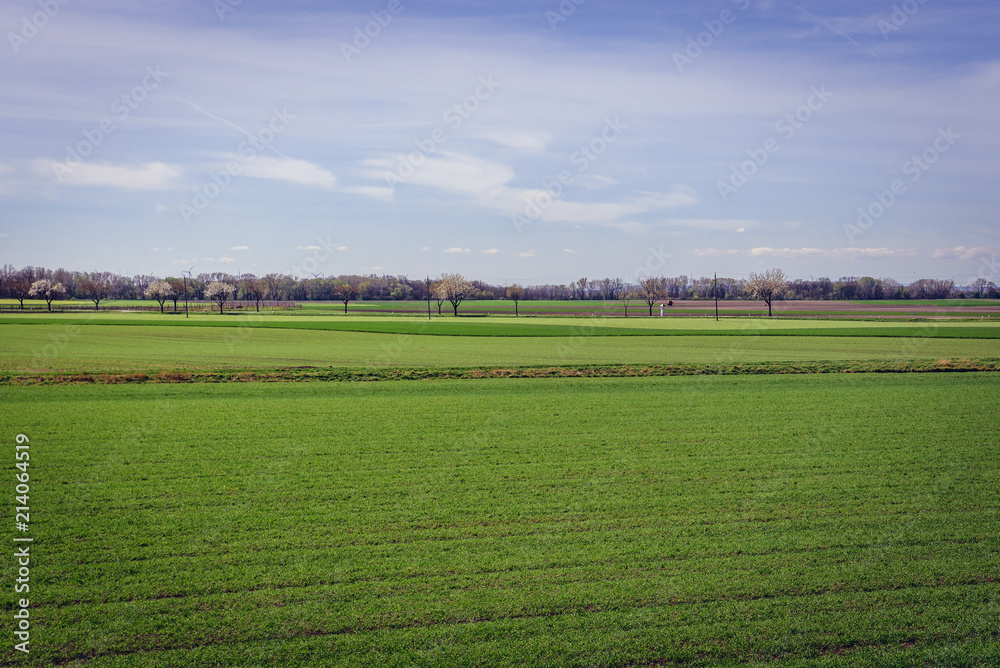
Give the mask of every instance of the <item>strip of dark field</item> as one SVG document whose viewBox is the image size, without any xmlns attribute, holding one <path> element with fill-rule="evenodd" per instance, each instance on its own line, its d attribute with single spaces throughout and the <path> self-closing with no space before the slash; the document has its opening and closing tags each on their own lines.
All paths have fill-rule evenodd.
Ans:
<svg viewBox="0 0 1000 668">
<path fill-rule="evenodd" d="M 265 316 L 233 316 L 232 320 L 214 320 L 165 316 L 162 321 L 99 316 L 92 319 L 66 319 L 56 316 L 0 319 L 0 324 L 64 324 L 78 326 L 95 325 L 193 327 L 234 327 L 357 332 L 368 333 L 444 336 L 507 337 L 672 336 L 770 336 L 987 339 L 1000 339 L 1000 327 L 974 327 L 927 322 L 908 326 L 879 326 L 861 325 L 854 327 L 757 329 L 752 323 L 740 329 L 649 329 L 599 325 L 582 318 L 578 325 L 460 321 L 453 319 L 418 322 L 389 319 L 371 322 L 335 321 L 315 321 L 304 318 L 300 321 L 271 321 Z"/>
<path fill-rule="evenodd" d="M 1000 372 L 1000 359 L 943 359 L 934 361 L 891 361 L 771 362 L 728 364 L 644 364 L 455 368 L 383 368 L 301 367 L 270 369 L 233 369 L 198 371 L 183 370 L 107 373 L 37 373 L 0 375 L 0 385 L 126 384 L 143 383 L 314 382 L 364 382 L 406 380 L 518 378 L 594 378 L 717 375 L 763 375 L 786 374 L 982 372 Z"/>
</svg>

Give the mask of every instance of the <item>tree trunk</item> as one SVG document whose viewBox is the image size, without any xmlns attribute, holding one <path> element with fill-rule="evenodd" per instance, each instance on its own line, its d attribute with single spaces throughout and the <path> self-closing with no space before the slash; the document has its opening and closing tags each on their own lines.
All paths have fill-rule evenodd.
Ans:
<svg viewBox="0 0 1000 668">
<path fill-rule="evenodd" d="M 344 303 L 344 311 L 346 315 L 348 312 L 348 303 L 346 300 Z"/>
<path fill-rule="evenodd" d="M 452 304 L 454 312 L 454 316 L 457 317 L 457 311 L 458 305 L 454 303 Z"/>
<path fill-rule="evenodd" d="M 515 300 L 515 315 L 517 318 L 518 314 L 518 304 Z"/>
</svg>

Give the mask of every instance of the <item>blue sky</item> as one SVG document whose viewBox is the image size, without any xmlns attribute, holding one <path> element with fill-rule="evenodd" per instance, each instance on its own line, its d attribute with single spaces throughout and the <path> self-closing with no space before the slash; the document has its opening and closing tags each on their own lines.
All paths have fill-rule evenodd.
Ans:
<svg viewBox="0 0 1000 668">
<path fill-rule="evenodd" d="M 777 266 L 793 277 L 865 275 L 908 281 L 922 277 L 954 278 L 960 285 L 982 275 L 1000 283 L 998 223 L 1000 72 L 1000 6 L 993 2 L 842 2 L 822 1 L 604 2 L 597 0 L 482 2 L 391 0 L 345 3 L 214 0 L 150 1 L 16 0 L 0 7 L 5 43 L 0 49 L 0 263 L 168 275 L 184 270 L 298 274 L 391 273 L 418 277 L 456 271 L 483 281 L 537 283 L 642 273 L 739 276 Z"/>
</svg>

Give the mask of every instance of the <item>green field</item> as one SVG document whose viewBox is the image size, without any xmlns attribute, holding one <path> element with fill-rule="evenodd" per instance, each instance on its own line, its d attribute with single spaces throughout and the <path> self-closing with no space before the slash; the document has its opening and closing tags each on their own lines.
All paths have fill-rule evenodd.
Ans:
<svg viewBox="0 0 1000 668">
<path fill-rule="evenodd" d="M 776 316 L 813 318 L 850 317 L 866 320 L 885 318 L 896 319 L 911 317 L 943 317 L 951 319 L 995 318 L 1000 301 L 985 299 L 944 299 L 936 300 L 816 301 L 797 302 L 794 306 L 780 301 L 775 302 Z M 513 316 L 517 310 L 522 316 L 547 318 L 564 316 L 622 318 L 626 313 L 621 301 L 583 300 L 535 300 L 521 301 L 517 308 L 511 300 L 466 300 L 459 307 L 459 316 Z M 427 313 L 426 301 L 403 301 L 359 300 L 349 303 L 349 314 L 378 315 L 383 316 L 397 314 L 418 315 Z M 298 301 L 293 308 L 270 308 L 264 301 L 260 313 L 283 313 L 301 316 L 343 315 L 344 307 L 341 302 Z M 760 301 L 724 300 L 719 302 L 719 312 L 724 317 L 762 316 L 767 313 L 766 305 Z M 714 302 L 710 300 L 689 300 L 665 308 L 666 315 L 673 317 L 714 317 Z M 104 300 L 99 309 L 103 312 L 121 312 L 136 308 L 158 310 L 159 304 L 152 300 Z M 85 300 L 58 300 L 53 302 L 52 308 L 69 308 L 77 312 L 93 312 L 93 303 Z M 641 300 L 633 300 L 628 307 L 628 315 L 643 317 L 650 313 L 649 307 Z M 210 311 L 218 312 L 218 307 L 212 302 L 191 302 L 191 306 L 198 314 Z M 25 300 L 25 307 L 36 313 L 46 311 L 46 303 L 40 300 Z M 225 310 L 240 313 L 255 312 L 255 306 L 240 306 L 230 303 Z M 17 300 L 0 299 L 0 306 L 19 308 Z M 439 312 L 448 317 L 453 312 L 450 304 L 444 303 Z M 164 306 L 167 314 L 176 314 L 171 301 Z M 431 303 L 433 317 L 439 317 L 437 303 Z M 659 305 L 654 305 L 652 314 L 659 317 Z M 177 309 L 183 314 L 185 306 L 180 302 Z M 961 312 L 944 310 L 959 307 Z M 0 310 L 0 314 L 17 312 Z M 899 307 L 911 307 L 911 312 Z M 942 310 L 927 310 L 937 306 Z"/>
<path fill-rule="evenodd" d="M 870 323 L 787 320 L 724 320 L 718 323 L 698 320 L 579 318 L 526 319 L 488 318 L 469 320 L 368 317 L 304 318 L 293 316 L 202 316 L 190 319 L 164 318 L 157 314 L 106 315 L 5 316 L 0 321 L 0 373 L 145 371 L 181 368 L 207 369 L 226 368 L 350 367 L 354 368 L 523 366 L 599 364 L 726 363 L 772 361 L 949 359 L 953 358 L 1000 359 L 1000 327 L 993 323 Z"/>
<path fill-rule="evenodd" d="M 0 665 L 63 666 L 743 666 L 1000 666 L 1000 373 L 829 373 L 833 371 L 998 368 L 1000 328 L 989 322 L 870 322 L 784 319 L 456 318 L 303 314 L 165 316 L 109 313 L 0 316 L 0 430 L 10 446 L 8 501 L 15 506 L 14 435 L 30 436 L 31 655 L 6 651 Z M 659 377 L 474 379 L 324 383 L 317 379 L 421 378 L 420 373 L 520 369 L 580 373 L 597 365 L 633 365 Z M 670 363 L 700 374 L 717 364 L 738 375 L 664 376 Z M 174 381 L 148 383 L 147 370 Z M 11 595 L 4 602 L 9 621 L 16 609 Z"/>
<path fill-rule="evenodd" d="M 586 665 L 599 666 L 688 665 L 995 665 L 1000 659 L 1000 410 L 994 400 L 998 377 L 987 374 L 471 381 L 0 388 L 2 431 L 31 435 L 34 648 L 30 657 L 7 658 L 3 665 L 179 666 L 184 665 Z"/>
</svg>

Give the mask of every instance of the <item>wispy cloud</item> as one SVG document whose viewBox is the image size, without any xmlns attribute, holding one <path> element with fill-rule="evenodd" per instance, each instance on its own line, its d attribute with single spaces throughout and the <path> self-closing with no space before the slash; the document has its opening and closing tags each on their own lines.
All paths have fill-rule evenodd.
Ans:
<svg viewBox="0 0 1000 668">
<path fill-rule="evenodd" d="M 428 158 L 406 181 L 407 186 L 421 186 L 443 190 L 470 197 L 478 206 L 511 214 L 523 214 L 537 210 L 533 217 L 548 223 L 576 223 L 616 227 L 640 225 L 634 221 L 622 222 L 628 217 L 676 207 L 691 206 L 698 202 L 697 193 L 690 187 L 679 185 L 666 192 L 640 192 L 629 194 L 618 201 L 594 202 L 573 201 L 565 197 L 553 198 L 549 192 L 540 188 L 517 188 L 508 185 L 516 176 L 512 167 L 490 160 L 466 154 L 442 152 L 440 157 Z M 393 161 L 386 159 L 367 160 L 364 174 L 370 178 L 384 178 L 385 170 L 392 166 Z"/>
<path fill-rule="evenodd" d="M 988 255 L 993 252 L 992 249 L 981 247 L 966 248 L 965 246 L 959 246 L 952 248 L 939 248 L 932 251 L 931 257 L 935 259 L 967 260 Z"/>
<path fill-rule="evenodd" d="M 40 174 L 53 177 L 55 182 L 73 186 L 108 187 L 131 191 L 156 190 L 167 190 L 179 187 L 183 171 L 181 167 L 160 162 L 150 162 L 135 166 L 83 163 L 61 174 L 60 178 L 56 179 L 52 161 L 35 161 L 35 170 Z"/>
<path fill-rule="evenodd" d="M 828 258 L 843 258 L 852 259 L 863 258 L 912 257 L 917 253 L 915 248 L 858 248 L 854 247 L 829 249 L 804 247 L 800 248 L 785 248 L 757 247 L 744 250 L 734 249 L 722 249 L 708 248 L 694 250 L 693 254 L 697 256 L 744 255 L 750 257 L 799 258 L 809 257 Z"/>
<path fill-rule="evenodd" d="M 337 178 L 330 172 L 316 164 L 303 160 L 285 157 L 257 156 L 253 161 L 248 163 L 243 171 L 244 175 L 255 178 L 285 181 L 307 186 L 316 187 L 326 190 L 334 190 L 337 185 Z"/>
</svg>

